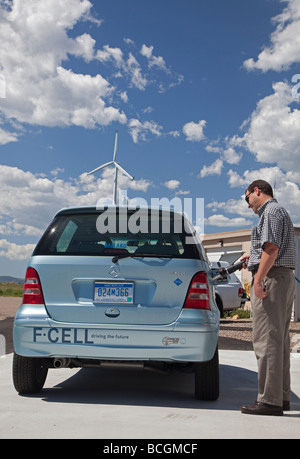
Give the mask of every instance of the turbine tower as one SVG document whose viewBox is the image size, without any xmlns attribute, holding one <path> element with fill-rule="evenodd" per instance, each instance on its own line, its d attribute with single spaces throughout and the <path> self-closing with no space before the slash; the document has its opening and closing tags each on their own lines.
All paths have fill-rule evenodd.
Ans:
<svg viewBox="0 0 300 459">
<path fill-rule="evenodd" d="M 113 160 L 98 167 L 92 171 L 87 174 L 88 175 L 89 175 L 93 174 L 99 170 L 109 166 L 114 165 L 115 167 L 114 190 L 113 188 L 113 204 L 117 205 L 117 193 L 118 175 L 118 171 L 120 171 L 125 175 L 131 179 L 129 180 L 134 180 L 134 176 L 133 178 L 126 170 L 122 168 L 118 162 L 116 162 L 116 157 L 118 142 L 118 132 L 116 129 L 115 143 L 114 147 Z"/>
</svg>

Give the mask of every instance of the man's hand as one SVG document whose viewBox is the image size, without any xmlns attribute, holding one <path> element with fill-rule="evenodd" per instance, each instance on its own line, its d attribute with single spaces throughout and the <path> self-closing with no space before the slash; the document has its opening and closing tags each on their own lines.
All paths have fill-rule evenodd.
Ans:
<svg viewBox="0 0 300 459">
<path fill-rule="evenodd" d="M 257 273 L 254 280 L 254 288 L 255 296 L 261 299 L 266 298 L 267 294 L 267 290 L 263 286 L 263 281 L 267 274 L 274 264 L 277 257 L 279 251 L 279 247 L 272 243 L 267 242 L 264 245 L 262 254 L 261 259 Z"/>
<path fill-rule="evenodd" d="M 263 286 L 261 282 L 255 282 L 254 280 L 254 292 L 256 297 L 262 299 L 266 298 L 267 296 L 267 292 L 266 287 Z"/>
<path fill-rule="evenodd" d="M 240 260 L 240 261 L 244 261 L 244 263 L 243 268 L 240 269 L 247 269 L 247 266 L 249 261 L 250 255 L 248 254 L 244 255 Z"/>
</svg>

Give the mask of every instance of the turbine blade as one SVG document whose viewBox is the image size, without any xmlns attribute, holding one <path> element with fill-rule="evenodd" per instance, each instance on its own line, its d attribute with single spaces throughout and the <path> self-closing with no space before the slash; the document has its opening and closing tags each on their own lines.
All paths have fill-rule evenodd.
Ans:
<svg viewBox="0 0 300 459">
<path fill-rule="evenodd" d="M 115 142 L 113 157 L 113 161 L 115 161 L 117 151 L 118 139 L 118 131 L 116 131 Z"/>
<path fill-rule="evenodd" d="M 92 171 L 87 174 L 88 175 L 90 175 L 98 171 L 99 170 L 111 165 L 115 163 L 112 161 L 109 162 L 104 164 L 98 167 Z"/>
<path fill-rule="evenodd" d="M 116 168 L 117 168 L 121 171 L 132 180 L 134 180 L 134 177 L 132 176 L 119 165 L 119 163 L 115 162 L 114 163 Z"/>
</svg>

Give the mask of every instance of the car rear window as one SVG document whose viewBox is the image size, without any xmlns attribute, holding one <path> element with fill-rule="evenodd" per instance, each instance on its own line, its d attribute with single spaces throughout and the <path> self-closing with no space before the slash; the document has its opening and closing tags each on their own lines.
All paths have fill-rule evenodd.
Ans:
<svg viewBox="0 0 300 459">
<path fill-rule="evenodd" d="M 202 251 L 192 234 L 186 230 L 184 221 L 180 215 L 181 221 L 178 220 L 178 213 L 175 221 L 172 213 L 168 214 L 168 218 L 160 212 L 156 214 L 140 215 L 129 211 L 125 215 L 117 213 L 115 215 L 96 212 L 90 213 L 61 213 L 56 216 L 42 237 L 35 250 L 33 255 L 50 255 L 113 256 L 117 255 L 126 256 L 141 256 L 204 259 Z"/>
</svg>

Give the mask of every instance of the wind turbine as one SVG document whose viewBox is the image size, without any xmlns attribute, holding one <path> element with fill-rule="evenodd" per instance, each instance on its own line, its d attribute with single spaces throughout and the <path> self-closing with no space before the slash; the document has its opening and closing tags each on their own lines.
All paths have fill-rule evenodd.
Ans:
<svg viewBox="0 0 300 459">
<path fill-rule="evenodd" d="M 120 171 L 125 175 L 131 179 L 129 180 L 134 180 L 134 176 L 133 178 L 126 170 L 122 168 L 118 162 L 116 162 L 116 157 L 118 142 L 118 132 L 116 129 L 115 143 L 114 147 L 113 160 L 98 167 L 92 171 L 87 174 L 88 175 L 89 175 L 93 174 L 99 170 L 109 166 L 114 165 L 115 167 L 114 189 L 113 192 L 113 202 L 116 206 L 117 200 L 117 191 L 118 175 L 118 171 Z"/>
</svg>

